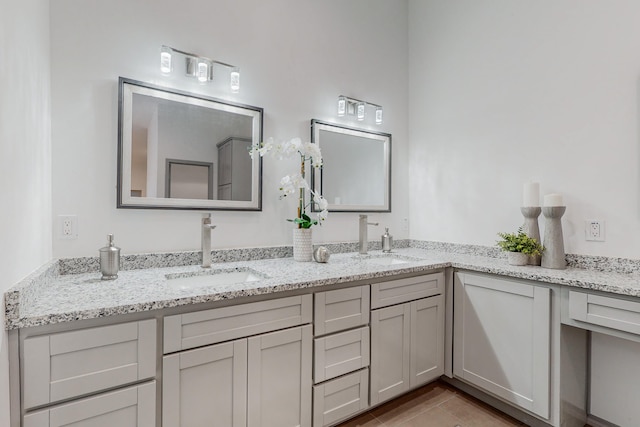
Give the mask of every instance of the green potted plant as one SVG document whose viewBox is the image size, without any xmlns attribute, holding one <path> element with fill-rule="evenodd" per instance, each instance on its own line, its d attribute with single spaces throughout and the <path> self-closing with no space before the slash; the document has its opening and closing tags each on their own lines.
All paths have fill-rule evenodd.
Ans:
<svg viewBox="0 0 640 427">
<path fill-rule="evenodd" d="M 502 240 L 497 241 L 497 245 L 504 251 L 507 252 L 508 262 L 511 265 L 527 265 L 530 256 L 540 255 L 544 249 L 542 245 L 535 239 L 530 237 L 524 233 L 521 226 L 515 233 L 498 233 L 498 235 Z"/>
</svg>

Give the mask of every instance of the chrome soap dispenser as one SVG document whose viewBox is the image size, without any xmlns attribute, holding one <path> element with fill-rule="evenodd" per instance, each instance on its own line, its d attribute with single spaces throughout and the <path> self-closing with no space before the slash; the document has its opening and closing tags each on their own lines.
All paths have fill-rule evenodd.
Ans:
<svg viewBox="0 0 640 427">
<path fill-rule="evenodd" d="M 391 252 L 393 244 L 393 238 L 389 233 L 389 229 L 385 227 L 385 232 L 381 237 L 382 252 L 388 253 Z"/>
<path fill-rule="evenodd" d="M 113 242 L 113 234 L 108 234 L 107 237 L 108 240 L 107 245 L 99 250 L 100 256 L 100 268 L 102 275 L 102 280 L 112 280 L 117 278 L 120 265 L 120 248 L 116 247 Z"/>
</svg>

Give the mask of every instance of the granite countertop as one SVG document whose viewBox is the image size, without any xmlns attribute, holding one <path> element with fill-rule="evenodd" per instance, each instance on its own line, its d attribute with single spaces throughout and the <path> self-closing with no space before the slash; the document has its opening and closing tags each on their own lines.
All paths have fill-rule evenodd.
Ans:
<svg viewBox="0 0 640 427">
<path fill-rule="evenodd" d="M 222 300 L 371 279 L 391 277 L 400 274 L 422 272 L 449 267 L 538 281 L 632 296 L 640 296 L 640 275 L 597 271 L 579 268 L 568 268 L 564 270 L 553 270 L 530 266 L 509 266 L 504 258 L 432 250 L 413 247 L 394 250 L 396 256 L 406 258 L 406 263 L 394 265 L 379 265 L 363 259 L 383 256 L 379 249 L 364 257 L 354 253 L 332 254 L 327 264 L 311 262 L 305 263 L 296 262 L 291 257 L 250 261 L 222 262 L 213 264 L 210 272 L 251 271 L 262 278 L 256 281 L 183 289 L 171 285 L 166 276 L 190 276 L 208 273 L 197 265 L 139 269 L 120 271 L 117 280 L 102 281 L 99 273 L 60 274 L 55 261 L 41 269 L 5 293 L 5 329 L 13 329 L 160 309 L 198 303 Z"/>
</svg>

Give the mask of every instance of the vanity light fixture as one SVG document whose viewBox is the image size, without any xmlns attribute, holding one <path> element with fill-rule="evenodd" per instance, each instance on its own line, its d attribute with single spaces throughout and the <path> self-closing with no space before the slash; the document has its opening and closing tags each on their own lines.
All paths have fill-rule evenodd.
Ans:
<svg viewBox="0 0 640 427">
<path fill-rule="evenodd" d="M 382 124 L 382 119 L 383 115 L 382 110 L 382 106 L 369 102 L 341 95 L 338 98 L 338 104 L 337 113 L 339 117 L 342 117 L 348 115 L 356 116 L 358 121 L 363 121 L 366 117 L 366 107 L 371 105 L 375 110 L 375 124 Z"/>
<path fill-rule="evenodd" d="M 233 93 L 238 92 L 240 87 L 240 73 L 239 68 L 233 65 L 208 58 L 163 45 L 161 48 L 160 61 L 160 69 L 163 74 L 171 74 L 173 70 L 174 57 L 176 53 L 185 57 L 185 75 L 197 78 L 202 83 L 206 83 L 213 80 L 214 76 L 214 66 L 217 65 L 231 69 L 230 76 L 230 88 Z"/>
</svg>

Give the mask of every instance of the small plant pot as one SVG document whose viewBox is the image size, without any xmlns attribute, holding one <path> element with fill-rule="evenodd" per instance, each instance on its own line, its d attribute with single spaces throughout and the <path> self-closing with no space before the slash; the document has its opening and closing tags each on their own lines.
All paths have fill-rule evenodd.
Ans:
<svg viewBox="0 0 640 427">
<path fill-rule="evenodd" d="M 507 252 L 507 256 L 508 262 L 509 265 L 522 266 L 527 265 L 529 260 L 529 255 L 519 252 Z"/>
</svg>

